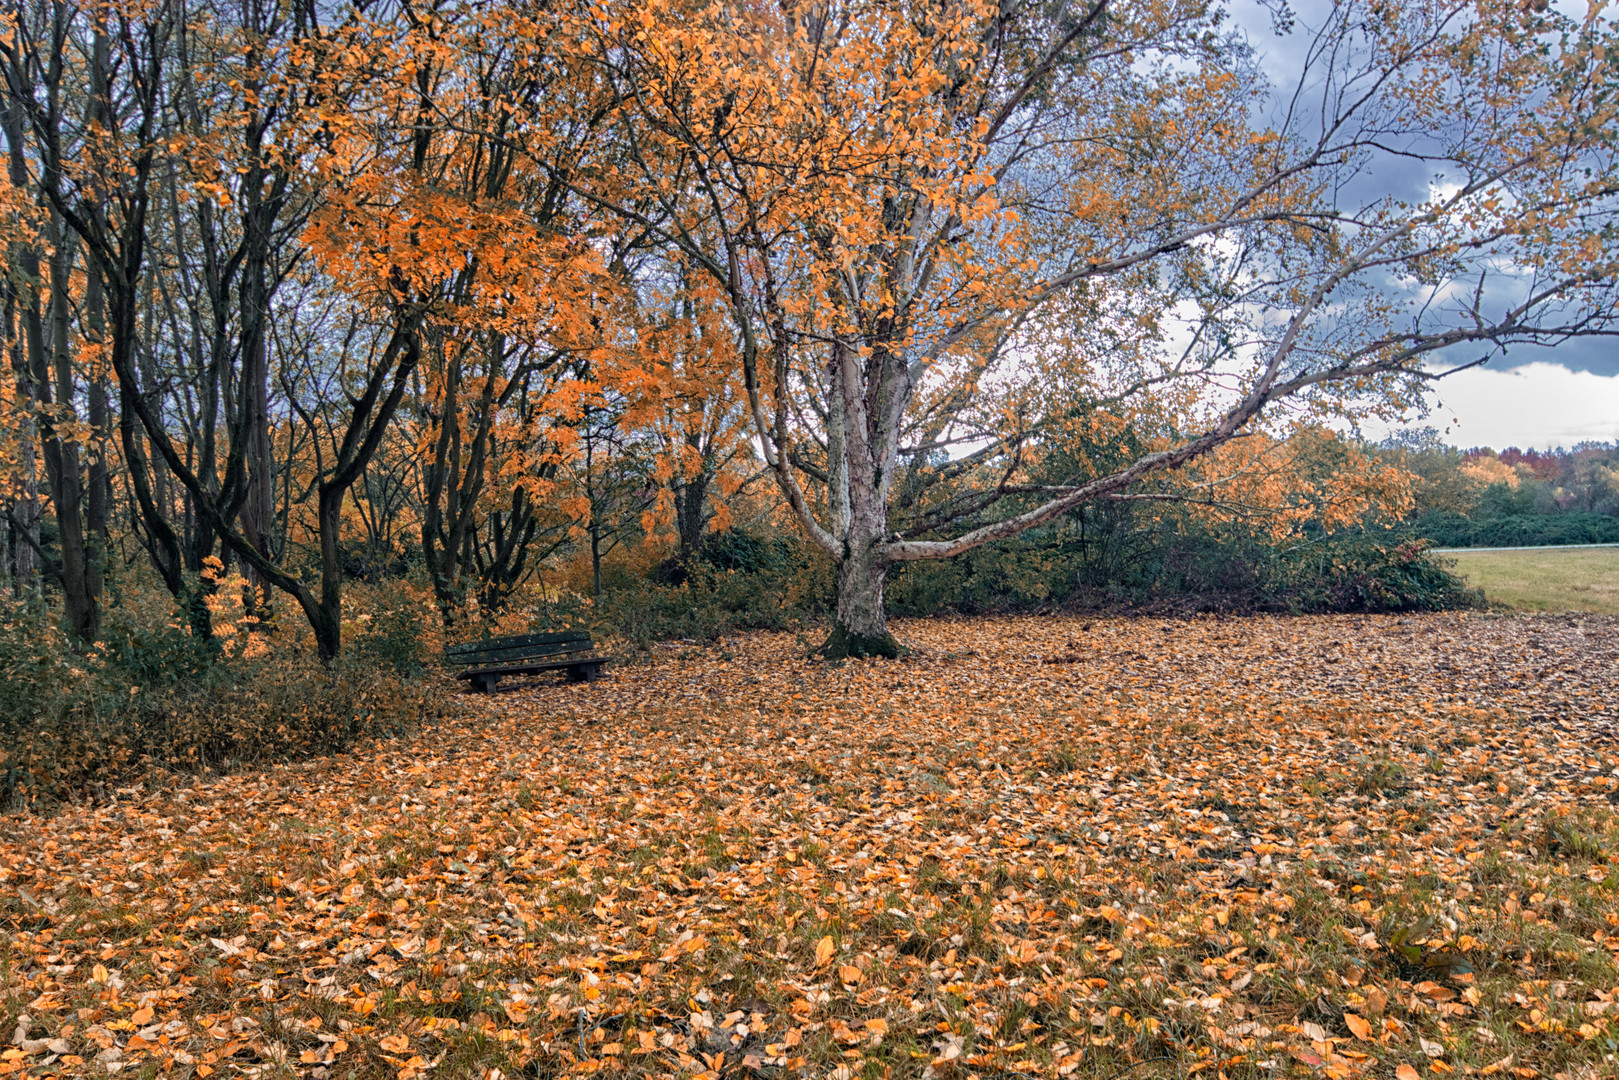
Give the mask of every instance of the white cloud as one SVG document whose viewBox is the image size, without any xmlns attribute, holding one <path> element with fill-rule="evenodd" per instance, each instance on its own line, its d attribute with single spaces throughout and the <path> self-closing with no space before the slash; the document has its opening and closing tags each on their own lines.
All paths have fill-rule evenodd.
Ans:
<svg viewBox="0 0 1619 1080">
<path fill-rule="evenodd" d="M 1462 447 L 1485 446 L 1501 449 L 1510 446 L 1543 449 L 1573 446 L 1583 441 L 1619 441 L 1619 376 L 1604 376 L 1570 369 L 1560 364 L 1537 362 L 1510 369 L 1473 368 L 1441 380 L 1429 397 L 1435 406 L 1429 418 L 1412 423 L 1437 427 L 1446 442 Z M 1375 437 L 1380 433 L 1369 430 L 1365 434 Z"/>
</svg>

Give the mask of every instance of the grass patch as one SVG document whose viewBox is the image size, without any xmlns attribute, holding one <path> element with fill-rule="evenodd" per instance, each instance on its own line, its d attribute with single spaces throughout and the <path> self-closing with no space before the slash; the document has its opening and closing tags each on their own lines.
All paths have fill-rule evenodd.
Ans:
<svg viewBox="0 0 1619 1080">
<path fill-rule="evenodd" d="M 1542 550 L 1474 550 L 1445 552 L 1444 558 L 1455 560 L 1457 569 L 1473 587 L 1482 589 L 1490 601 L 1527 611 L 1563 612 L 1567 610 L 1619 615 L 1619 548 L 1575 548 Z"/>
</svg>

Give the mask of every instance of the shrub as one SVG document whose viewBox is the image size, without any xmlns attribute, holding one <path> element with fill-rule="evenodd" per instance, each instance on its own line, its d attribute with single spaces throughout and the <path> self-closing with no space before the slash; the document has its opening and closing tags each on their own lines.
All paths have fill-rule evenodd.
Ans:
<svg viewBox="0 0 1619 1080">
<path fill-rule="evenodd" d="M 1479 606 L 1482 597 L 1468 589 L 1423 541 L 1401 540 L 1392 533 L 1353 530 L 1289 545 L 1272 545 L 1244 536 L 1194 530 L 1120 528 L 1105 534 L 1053 530 L 937 563 L 909 563 L 894 576 L 888 595 L 896 614 L 921 615 L 947 610 L 966 614 L 1060 608 L 1109 609 L 1141 606 L 1190 610 L 1321 612 L 1344 611 L 1415 611 Z"/>
<path fill-rule="evenodd" d="M 830 610 L 832 591 L 831 565 L 817 554 L 794 544 L 786 555 L 761 570 L 719 569 L 703 561 L 688 569 L 684 582 L 669 587 L 644 578 L 624 582 L 607 591 L 591 617 L 598 628 L 640 643 L 671 638 L 709 639 L 745 629 L 783 629 Z"/>
<path fill-rule="evenodd" d="M 364 739 L 399 735 L 418 720 L 443 715 L 448 702 L 437 681 L 401 679 L 397 664 L 358 649 L 333 669 L 323 668 L 308 650 L 288 644 L 251 657 L 231 656 L 207 642 L 196 642 L 170 621 L 155 625 L 127 618 L 128 610 L 111 607 L 104 641 L 85 653 L 74 652 L 52 621 L 9 604 L 0 609 L 0 806 L 13 810 L 45 806 L 114 784 L 133 782 L 162 771 L 217 771 L 242 763 L 303 757 L 342 750 Z"/>
<path fill-rule="evenodd" d="M 1619 543 L 1619 518 L 1604 514 L 1583 512 L 1512 514 L 1496 517 L 1469 518 L 1456 513 L 1431 513 L 1419 518 L 1408 527 L 1411 532 L 1442 547 L 1479 547 L 1548 546 L 1604 543 Z"/>
<path fill-rule="evenodd" d="M 1384 529 L 1355 529 L 1279 542 L 1238 527 L 1189 524 L 1184 520 L 1139 517 L 1120 507 L 1087 508 L 1047 527 L 946 560 L 898 564 L 891 569 L 885 593 L 889 612 L 904 617 L 948 612 L 967 615 L 1047 610 L 1151 610 L 1246 612 L 1417 611 L 1479 606 L 1482 602 L 1424 542 Z M 719 536 L 703 555 L 672 574 L 673 561 L 648 561 L 642 573 L 620 563 L 604 574 L 605 594 L 595 606 L 575 595 L 529 609 L 533 625 L 584 626 L 639 642 L 672 638 L 705 639 L 748 628 L 780 629 L 824 616 L 834 607 L 834 575 L 829 560 L 797 535 L 759 536 L 735 531 Z"/>
<path fill-rule="evenodd" d="M 1426 540 L 1391 541 L 1353 532 L 1316 547 L 1300 547 L 1281 556 L 1264 591 L 1270 606 L 1293 611 L 1344 611 L 1389 612 L 1426 611 L 1483 606 L 1482 593 L 1469 589 L 1451 570 L 1452 564 L 1435 556 Z"/>
<path fill-rule="evenodd" d="M 350 606 L 364 606 L 345 628 L 348 654 L 353 661 L 387 668 L 402 676 L 416 679 L 425 673 L 432 658 L 442 646 L 441 637 L 442 620 L 424 589 L 412 590 L 400 581 L 390 588 L 365 591 L 354 588 Z"/>
</svg>

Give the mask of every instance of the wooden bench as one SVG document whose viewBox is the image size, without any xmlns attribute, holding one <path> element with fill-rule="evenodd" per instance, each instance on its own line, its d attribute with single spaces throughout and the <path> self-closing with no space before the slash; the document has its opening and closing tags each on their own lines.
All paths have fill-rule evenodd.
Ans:
<svg viewBox="0 0 1619 1080">
<path fill-rule="evenodd" d="M 493 638 L 451 646 L 444 650 L 447 663 L 466 667 L 456 677 L 470 682 L 475 692 L 490 693 L 503 676 L 533 674 L 553 670 L 565 670 L 570 682 L 586 682 L 594 680 L 611 657 L 594 655 L 591 635 L 584 631 L 565 631 Z"/>
</svg>

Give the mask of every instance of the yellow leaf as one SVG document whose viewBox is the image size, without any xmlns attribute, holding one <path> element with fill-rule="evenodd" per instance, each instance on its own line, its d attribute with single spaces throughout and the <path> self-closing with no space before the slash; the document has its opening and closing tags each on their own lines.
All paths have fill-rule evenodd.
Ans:
<svg viewBox="0 0 1619 1080">
<path fill-rule="evenodd" d="M 831 958 L 835 951 L 835 947 L 832 936 L 828 935 L 822 938 L 816 946 L 816 967 L 824 966 Z"/>
<path fill-rule="evenodd" d="M 382 1049 L 392 1053 L 400 1053 L 409 1048 L 409 1038 L 402 1034 L 387 1036 L 379 1040 L 379 1045 Z"/>
<path fill-rule="evenodd" d="M 109 978 L 109 974 L 108 969 L 102 964 L 98 963 L 94 965 L 92 973 L 92 980 L 99 983 L 106 983 Z"/>
<path fill-rule="evenodd" d="M 879 1035 L 886 1034 L 889 1028 L 887 1022 L 882 1019 L 871 1019 L 866 1021 L 865 1026 L 867 1030 Z"/>
</svg>

